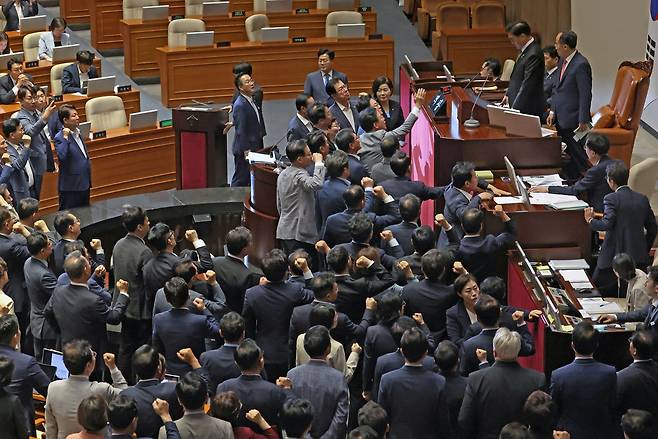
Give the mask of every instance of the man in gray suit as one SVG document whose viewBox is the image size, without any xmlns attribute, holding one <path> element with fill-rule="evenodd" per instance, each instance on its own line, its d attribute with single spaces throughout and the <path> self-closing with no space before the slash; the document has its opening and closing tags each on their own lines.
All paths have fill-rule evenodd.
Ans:
<svg viewBox="0 0 658 439">
<path fill-rule="evenodd" d="M 310 357 L 310 361 L 289 371 L 287 376 L 292 382 L 292 393 L 299 398 L 307 399 L 311 402 L 314 409 L 314 418 L 311 428 L 311 436 L 315 438 L 340 438 L 345 436 L 347 420 L 349 411 L 349 394 L 346 382 L 342 373 L 333 368 L 325 361 L 331 350 L 331 340 L 329 331 L 326 327 L 318 325 L 310 328 L 304 335 L 304 348 Z"/>
<path fill-rule="evenodd" d="M 208 398 L 208 391 L 206 382 L 200 375 L 195 372 L 187 372 L 176 385 L 176 392 L 178 399 L 184 408 L 185 412 L 183 417 L 175 422 L 177 428 L 182 438 L 211 439 L 233 439 L 234 436 L 231 424 L 223 420 L 207 415 L 204 410 L 204 406 Z M 159 439 L 166 439 L 168 436 L 164 425 L 159 432 Z"/>
<path fill-rule="evenodd" d="M 39 115 L 36 108 L 36 92 L 33 88 L 27 87 L 20 87 L 18 91 L 17 95 L 21 108 L 17 113 L 17 118 L 21 123 L 27 135 L 31 137 L 31 148 L 32 152 L 30 160 L 34 174 L 34 184 L 31 191 L 33 198 L 39 199 L 43 176 L 46 171 L 50 172 L 54 172 L 54 163 L 50 141 L 46 133 L 47 125 L 50 117 L 57 109 L 53 100 Z"/>
<path fill-rule="evenodd" d="M 286 149 L 287 156 L 291 162 L 291 166 L 282 171 L 277 180 L 277 208 L 280 215 L 276 232 L 276 238 L 281 241 L 282 248 L 287 255 L 299 248 L 306 250 L 311 256 L 316 254 L 314 245 L 318 238 L 318 228 L 315 221 L 315 193 L 323 188 L 326 169 L 323 162 L 322 154 L 318 153 L 311 154 L 310 150 L 305 140 L 298 140 L 289 144 Z M 309 176 L 307 169 L 313 163 L 315 164 L 313 176 Z"/>
<path fill-rule="evenodd" d="M 386 123 L 381 110 L 369 107 L 361 112 L 359 118 L 360 127 L 366 132 L 360 136 L 361 148 L 358 153 L 361 160 L 369 169 L 373 169 L 375 165 L 383 160 L 380 144 L 385 137 L 394 136 L 400 138 L 410 132 L 419 115 L 420 109 L 424 104 L 425 100 L 425 89 L 419 88 L 414 96 L 415 105 L 401 126 L 392 131 L 386 131 Z"/>
</svg>

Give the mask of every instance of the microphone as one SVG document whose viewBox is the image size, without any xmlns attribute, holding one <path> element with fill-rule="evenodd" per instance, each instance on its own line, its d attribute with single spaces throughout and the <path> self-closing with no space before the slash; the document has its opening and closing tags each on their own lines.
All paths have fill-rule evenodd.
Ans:
<svg viewBox="0 0 658 439">
<path fill-rule="evenodd" d="M 480 76 L 480 75 L 479 71 L 476 75 L 473 76 L 463 88 L 466 90 L 471 84 L 474 80 Z M 489 66 L 489 62 L 487 60 L 482 67 L 485 68 Z"/>
<path fill-rule="evenodd" d="M 489 75 L 487 75 L 473 103 L 472 109 L 471 113 L 470 118 L 463 123 L 464 127 L 469 128 L 476 128 L 480 126 L 480 122 L 474 118 L 474 112 L 477 104 L 489 77 Z"/>
</svg>

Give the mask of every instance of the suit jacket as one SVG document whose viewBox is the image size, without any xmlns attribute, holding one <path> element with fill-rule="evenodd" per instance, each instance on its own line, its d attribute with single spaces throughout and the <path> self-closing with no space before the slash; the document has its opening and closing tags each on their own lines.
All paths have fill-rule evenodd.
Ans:
<svg viewBox="0 0 658 439">
<path fill-rule="evenodd" d="M 638 409 L 650 412 L 654 417 L 658 415 L 658 363 L 652 360 L 645 361 L 641 360 L 633 363 L 621 371 L 617 372 L 617 411 L 618 415 L 622 415 L 629 409 Z"/>
<path fill-rule="evenodd" d="M 291 166 L 282 171 L 277 178 L 277 209 L 280 215 L 277 226 L 276 233 L 276 239 L 293 240 L 313 244 L 317 241 L 318 235 L 317 225 L 312 220 L 315 216 L 315 192 L 319 191 L 323 186 L 326 171 L 326 167 L 315 165 L 313 176 L 309 176 L 306 170 L 295 166 Z"/>
<path fill-rule="evenodd" d="M 28 439 L 30 435 L 30 429 L 28 429 L 26 417 L 22 406 L 18 397 L 0 388 L 0 417 L 3 423 L 3 428 L 0 432 L 0 439 Z"/>
<path fill-rule="evenodd" d="M 312 359 L 307 363 L 296 367 L 289 371 L 287 375 L 293 383 L 292 393 L 297 397 L 309 400 L 314 408 L 314 417 L 310 432 L 312 437 L 327 439 L 345 437 L 349 410 L 349 393 L 347 384 L 342 373 L 331 367 L 326 361 Z"/>
<path fill-rule="evenodd" d="M 544 81 L 544 60 L 543 53 L 539 44 L 537 41 L 533 41 L 518 57 L 511 75 L 507 92 L 510 107 L 519 110 L 524 113 L 540 116 L 545 112 Z"/>
<path fill-rule="evenodd" d="M 334 104 L 334 100 L 330 97 L 326 91 L 326 87 L 320 70 L 317 70 L 306 75 L 304 86 L 304 93 L 313 97 L 316 102 L 323 102 L 329 107 Z M 333 69 L 331 73 L 331 78 L 338 78 L 347 85 L 348 81 L 347 76 L 344 74 Z"/>
<path fill-rule="evenodd" d="M 67 239 L 61 238 L 53 246 L 52 257 L 52 269 L 55 275 L 58 276 L 62 275 L 64 272 L 64 264 L 65 258 L 64 251 L 65 245 L 73 241 Z"/>
<path fill-rule="evenodd" d="M 15 83 L 11 78 L 9 74 L 8 74 L 0 78 L 0 103 L 5 104 L 13 104 L 16 100 L 16 94 L 13 90 Z M 32 81 L 32 75 L 26 74 L 29 80 Z"/>
<path fill-rule="evenodd" d="M 399 103 L 395 100 L 389 99 L 389 113 L 383 112 L 383 113 L 386 124 L 386 130 L 391 131 L 401 126 L 404 122 L 404 117 L 402 109 Z"/>
<path fill-rule="evenodd" d="M 501 276 L 500 266 L 493 262 L 498 261 L 505 253 L 506 249 L 512 246 L 516 238 L 516 226 L 513 219 L 503 223 L 505 231 L 495 236 L 491 234 L 472 236 L 465 236 L 462 238 L 455 258 L 463 264 L 466 269 L 478 279 L 485 279 L 490 276 Z"/>
<path fill-rule="evenodd" d="M 465 335 L 471 325 L 470 319 L 463 301 L 462 300 L 458 300 L 457 304 L 449 308 L 446 312 L 446 323 L 448 339 L 459 346 L 461 346 L 465 339 Z"/>
<path fill-rule="evenodd" d="M 534 391 L 543 387 L 545 383 L 544 375 L 534 370 L 523 368 L 516 362 L 496 362 L 490 367 L 473 373 L 469 376 L 463 400 L 458 419 L 462 439 L 497 439 L 503 426 L 514 421 L 521 421 L 522 408 L 528 396 Z"/>
<path fill-rule="evenodd" d="M 265 129 L 262 108 L 257 106 L 258 112 L 256 112 L 252 106 L 241 93 L 233 105 L 233 121 L 235 129 L 232 151 L 234 155 L 241 155 L 248 150 L 254 151 L 262 149 Z"/>
<path fill-rule="evenodd" d="M 382 160 L 374 165 L 371 171 L 371 176 L 375 183 L 376 184 L 380 184 L 385 181 L 397 177 L 397 176 L 392 170 L 390 166 L 390 158 L 383 157 Z"/>
<path fill-rule="evenodd" d="M 645 266 L 648 262 L 648 253 L 656 237 L 658 230 L 654 213 L 646 196 L 632 190 L 627 186 L 621 186 L 614 192 L 604 196 L 604 215 L 602 219 L 593 219 L 590 223 L 591 229 L 595 231 L 606 231 L 606 235 L 601 248 L 597 263 L 597 268 L 603 269 L 611 267 L 614 256 L 620 253 L 628 253 L 639 267 Z"/>
<path fill-rule="evenodd" d="M 30 256 L 26 246 L 22 245 L 15 241 L 9 236 L 0 234 L 0 256 L 7 262 L 9 280 L 3 289 L 6 294 L 14 300 L 14 307 L 16 312 L 23 312 L 29 309 L 30 304 L 26 289 L 24 273 L 23 269 L 25 262 Z"/>
<path fill-rule="evenodd" d="M 586 192 L 588 203 L 594 208 L 595 212 L 603 212 L 603 200 L 605 196 L 612 192 L 606 180 L 606 167 L 614 161 L 607 154 L 602 156 L 599 162 L 587 170 L 584 176 L 573 185 L 569 186 L 549 186 L 548 191 L 554 194 L 577 195 Z"/>
<path fill-rule="evenodd" d="M 399 243 L 403 250 L 405 256 L 412 255 L 415 251 L 412 241 L 413 232 L 419 227 L 416 223 L 405 221 L 400 222 L 400 223 L 392 225 L 386 227 L 385 230 L 390 230 L 395 238 Z"/>
<path fill-rule="evenodd" d="M 395 351 L 381 356 L 377 359 L 374 373 L 372 393 L 373 398 L 376 402 L 379 394 L 379 389 L 382 376 L 391 371 L 401 369 L 405 364 L 405 359 L 400 349 Z M 424 369 L 433 372 L 436 366 L 434 359 L 431 355 L 426 355 L 423 359 L 422 365 Z"/>
<path fill-rule="evenodd" d="M 251 264 L 245 265 L 242 260 L 229 256 L 215 257 L 212 259 L 214 270 L 217 275 L 217 279 L 222 290 L 226 298 L 226 303 L 230 310 L 241 313 L 243 308 L 245 292 L 248 288 L 258 285 L 260 278 L 263 274 L 259 268 Z"/>
<path fill-rule="evenodd" d="M 447 285 L 440 281 L 433 281 L 428 279 L 424 279 L 418 282 L 411 282 L 404 286 L 402 294 L 403 299 L 406 303 L 405 310 L 406 315 L 411 316 L 415 313 L 422 313 L 423 317 L 433 336 L 437 342 L 447 338 L 446 333 L 446 314 L 447 310 L 457 304 L 459 300 L 452 285 Z"/>
<path fill-rule="evenodd" d="M 325 181 L 322 188 L 316 194 L 316 204 L 317 212 L 316 216 L 318 224 L 320 231 L 329 216 L 342 211 L 345 210 L 345 203 L 343 198 L 343 194 L 350 184 L 350 182 L 341 178 L 331 177 Z"/>
<path fill-rule="evenodd" d="M 591 121 L 590 109 L 592 96 L 592 76 L 591 67 L 588 61 L 580 52 L 576 52 L 571 60 L 568 64 L 560 81 L 560 73 L 565 60 L 561 59 L 559 63 L 557 72 L 558 76 L 557 84 L 554 88 L 551 103 L 551 109 L 555 114 L 557 123 L 561 129 L 575 129 L 581 123 L 586 123 Z"/>
<path fill-rule="evenodd" d="M 248 337 L 254 338 L 258 345 L 265 351 L 265 364 L 288 364 L 289 358 L 288 345 L 289 323 L 295 307 L 312 302 L 314 297 L 311 291 L 298 284 L 278 282 L 272 282 L 265 285 L 259 285 L 246 290 L 244 305 L 242 314 L 246 321 L 246 333 Z"/>
<path fill-rule="evenodd" d="M 132 398 L 137 403 L 138 419 L 135 433 L 140 437 L 155 437 L 163 424 L 159 416 L 153 411 L 152 406 L 153 401 L 157 398 L 165 400 L 169 403 L 170 413 L 173 420 L 180 419 L 183 415 L 183 409 L 178 400 L 175 390 L 176 383 L 172 381 L 162 381 L 154 378 L 139 380 L 135 385 L 122 390 L 120 395 Z"/>
<path fill-rule="evenodd" d="M 34 432 L 34 408 L 32 394 L 34 388 L 40 394 L 46 398 L 50 381 L 38 364 L 34 357 L 16 351 L 9 346 L 0 344 L 0 354 L 6 357 L 12 361 L 14 365 L 14 369 L 10 384 L 4 388 L 5 391 L 18 397 L 27 423 L 28 431 Z M 5 427 L 3 422 L 3 431 Z"/>
<path fill-rule="evenodd" d="M 457 188 L 450 184 L 445 187 L 444 195 L 445 203 L 443 214 L 445 218 L 456 232 L 459 239 L 464 236 L 464 232 L 461 223 L 463 215 L 468 208 L 479 208 L 481 201 L 479 195 L 474 195 L 470 200 Z M 439 245 L 446 246 L 448 242 L 447 236 L 442 228 L 439 239 Z"/>
<path fill-rule="evenodd" d="M 395 200 L 399 200 L 403 196 L 409 194 L 413 194 L 419 197 L 423 201 L 431 199 L 437 199 L 442 196 L 443 196 L 445 188 L 443 187 L 428 187 L 421 181 L 412 180 L 407 176 L 395 176 L 397 177 L 381 182 L 381 186 L 383 187 L 387 194 L 391 195 Z"/>
<path fill-rule="evenodd" d="M 240 369 L 235 361 L 234 357 L 237 345 L 223 343 L 225 344 L 216 349 L 207 351 L 201 354 L 200 363 L 207 372 L 209 376 L 208 388 L 211 395 L 213 395 L 218 385 L 229 379 L 236 378 L 241 375 Z"/>
<path fill-rule="evenodd" d="M 15 31 L 19 29 L 19 17 L 13 0 L 7 0 L 1 8 L 7 22 L 6 24 L 5 31 Z M 34 5 L 27 0 L 21 0 L 21 4 L 22 12 L 24 17 L 29 17 L 38 15 L 38 5 L 35 1 Z"/>
<path fill-rule="evenodd" d="M 52 31 L 47 32 L 43 32 L 40 36 L 39 43 L 39 48 L 38 53 L 39 59 L 45 59 L 53 57 L 53 51 L 56 46 L 55 44 L 54 37 Z M 70 44 L 70 38 L 69 34 L 64 32 L 61 36 L 60 40 L 61 46 L 65 46 Z"/>
<path fill-rule="evenodd" d="M 46 134 L 46 128 L 48 121 L 44 121 L 38 113 L 34 112 L 29 112 L 22 108 L 17 113 L 17 117 L 25 131 L 25 134 L 31 137 L 30 151 L 31 149 L 30 162 L 35 175 L 42 175 L 45 171 L 54 172 L 54 160 L 52 154 L 51 143 Z"/>
<path fill-rule="evenodd" d="M 301 121 L 296 113 L 289 122 L 288 126 L 288 130 L 286 135 L 286 139 L 288 142 L 292 142 L 296 140 L 305 139 L 309 136 L 307 135 L 313 130 L 309 131 L 308 129 Z"/>
<path fill-rule="evenodd" d="M 381 280 L 375 276 L 361 277 L 359 279 L 346 274 L 344 275 L 336 275 L 336 281 L 338 285 L 338 295 L 334 303 L 338 312 L 343 313 L 352 321 L 358 321 L 362 316 L 365 310 L 365 298 L 375 296 L 390 287 L 393 283 L 393 279 L 387 279 Z"/>
<path fill-rule="evenodd" d="M 339 125 L 341 129 L 347 128 L 352 129 L 356 134 L 359 130 L 359 114 L 354 103 L 350 101 L 349 104 L 352 114 L 352 121 L 350 121 L 340 108 L 338 103 L 336 101 L 329 109 L 336 121 Z"/>
<path fill-rule="evenodd" d="M 616 419 L 615 403 L 617 380 L 615 368 L 591 359 L 576 359 L 571 363 L 553 371 L 551 376 L 550 393 L 558 408 L 559 419 L 557 429 L 569 431 L 572 438 L 577 439 L 593 438 L 602 439 L 619 437 Z"/>
<path fill-rule="evenodd" d="M 225 421 L 208 415 L 201 410 L 187 411 L 183 417 L 175 422 L 181 438 L 204 438 L 227 439 L 233 439 L 233 431 L 230 423 Z M 166 427 L 164 426 L 160 428 L 158 438 L 161 439 L 168 439 Z"/>
<path fill-rule="evenodd" d="M 389 413 L 390 431 L 388 437 L 392 439 L 433 439 L 440 438 L 445 439 L 452 438 L 452 429 L 450 423 L 445 390 L 445 379 L 441 376 L 424 368 L 405 365 L 400 369 L 389 372 L 382 377 L 378 398 L 379 404 Z M 417 403 L 422 400 L 422 404 Z"/>
<path fill-rule="evenodd" d="M 361 148 L 358 152 L 359 157 L 361 157 L 362 162 L 365 163 L 368 169 L 372 169 L 376 164 L 382 161 L 383 157 L 380 146 L 383 139 L 387 136 L 394 136 L 401 138 L 405 135 L 410 132 L 412 127 L 418 118 L 414 112 L 410 112 L 402 125 L 390 131 L 383 130 L 379 130 L 366 133 L 360 135 Z"/>
<path fill-rule="evenodd" d="M 85 90 L 81 83 L 80 76 L 77 63 L 73 63 L 63 69 L 62 76 L 62 93 L 81 93 Z M 92 64 L 88 72 L 89 79 L 98 78 L 98 74 L 94 66 Z"/>
<path fill-rule="evenodd" d="M 54 141 L 59 163 L 59 168 L 58 187 L 59 191 L 85 191 L 91 189 L 91 163 L 84 140 L 80 137 L 85 153 L 85 155 L 71 133 L 68 139 L 64 138 L 62 130 L 55 136 Z"/>
<path fill-rule="evenodd" d="M 656 335 L 658 332 L 658 310 L 651 303 L 642 309 L 633 311 L 616 314 L 618 322 L 622 323 L 629 322 L 643 322 L 646 329 L 652 330 Z"/>
<path fill-rule="evenodd" d="M 458 418 L 467 384 L 467 378 L 463 377 L 457 371 L 443 372 L 442 370 L 441 374 L 446 380 L 446 395 L 447 403 L 450 415 L 450 420 L 457 438 L 459 437 L 458 426 Z"/>
<path fill-rule="evenodd" d="M 219 334 L 219 329 L 214 317 L 194 314 L 186 309 L 173 309 L 153 316 L 153 344 L 160 352 L 164 354 L 167 361 L 167 369 L 169 373 L 181 376 L 192 370 L 190 366 L 178 358 L 177 353 L 180 349 L 191 348 L 197 358 L 205 351 L 205 338 L 217 338 Z"/>
<path fill-rule="evenodd" d="M 36 156 L 38 152 L 34 151 L 30 148 L 23 148 L 21 152 L 19 153 L 15 146 L 6 142 L 7 150 L 10 156 L 11 165 L 14 170 L 9 177 L 9 183 L 12 190 L 12 196 L 16 205 L 20 200 L 31 196 L 27 173 L 25 170 L 26 165 L 32 156 Z"/>
<path fill-rule="evenodd" d="M 363 163 L 358 155 L 348 154 L 348 166 L 350 170 L 350 174 L 349 179 L 352 184 L 361 185 L 361 179 L 370 175 L 368 167 Z"/>
<path fill-rule="evenodd" d="M 116 243 L 113 249 L 113 259 L 114 275 L 115 279 L 121 279 L 126 280 L 129 284 L 129 300 L 126 312 L 126 318 L 139 320 L 140 319 L 151 320 L 151 310 L 146 305 L 146 289 L 143 276 L 143 268 L 149 259 L 153 256 L 152 252 L 146 245 L 143 240 L 135 235 L 129 233 Z"/>
<path fill-rule="evenodd" d="M 554 91 L 554 89 L 557 85 L 559 80 L 560 72 L 559 68 L 556 67 L 552 73 L 545 72 L 544 81 L 543 83 L 544 95 L 546 102 L 548 108 L 550 108 Z"/>
<path fill-rule="evenodd" d="M 487 351 L 487 361 L 490 365 L 494 363 L 493 346 L 493 340 L 498 328 L 492 329 L 483 329 L 479 334 L 465 340 L 462 345 L 461 358 L 461 371 L 462 375 L 467 376 L 480 368 L 479 360 L 476 355 L 476 350 L 479 348 Z M 532 355 L 535 351 L 534 340 L 526 325 L 524 324 L 514 329 L 521 335 L 521 347 L 519 355 L 524 356 Z"/>
<path fill-rule="evenodd" d="M 389 248 L 390 254 L 386 253 L 383 249 L 375 247 L 379 254 L 381 265 L 385 270 L 389 272 L 393 270 L 396 261 L 404 256 L 403 251 L 401 246 L 397 245 Z M 358 243 L 352 240 L 351 242 L 339 244 L 341 246 L 345 248 L 352 259 L 356 261 L 358 252 L 371 244 L 365 243 Z"/>
<path fill-rule="evenodd" d="M 30 318 L 30 328 L 33 336 L 38 339 L 45 340 L 55 340 L 57 337 L 57 331 L 47 319 L 44 314 L 44 310 L 47 304 L 50 299 L 57 284 L 57 278 L 49 268 L 46 262 L 31 257 L 25 261 L 24 268 L 24 273 L 27 291 L 31 305 Z"/>
</svg>

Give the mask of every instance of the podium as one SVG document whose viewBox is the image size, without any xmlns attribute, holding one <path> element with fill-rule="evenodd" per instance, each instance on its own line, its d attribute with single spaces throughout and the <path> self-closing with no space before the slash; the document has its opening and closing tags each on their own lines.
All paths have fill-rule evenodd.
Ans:
<svg viewBox="0 0 658 439">
<path fill-rule="evenodd" d="M 172 110 L 173 122 L 175 133 L 177 189 L 192 189 L 227 186 L 227 140 L 223 130 L 229 119 L 228 110 L 224 109 L 225 105 L 200 105 L 176 108 Z"/>
<path fill-rule="evenodd" d="M 244 200 L 243 219 L 243 224 L 251 230 L 255 238 L 249 256 L 252 262 L 258 264 L 267 252 L 276 247 L 276 231 L 279 215 L 276 205 L 276 191 L 278 174 L 273 166 L 255 163 L 250 165 L 251 181 L 250 195 Z"/>
</svg>

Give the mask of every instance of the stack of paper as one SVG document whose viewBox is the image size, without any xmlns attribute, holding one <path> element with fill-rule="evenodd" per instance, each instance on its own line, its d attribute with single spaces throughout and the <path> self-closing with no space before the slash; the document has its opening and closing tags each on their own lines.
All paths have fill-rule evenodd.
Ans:
<svg viewBox="0 0 658 439">
<path fill-rule="evenodd" d="M 514 204 L 518 204 L 523 203 L 522 197 L 518 196 L 503 196 L 499 197 L 494 197 L 493 199 L 495 203 L 501 205 Z"/>
<path fill-rule="evenodd" d="M 615 302 L 610 302 L 606 301 L 599 297 L 600 298 L 583 298 L 579 299 L 579 301 L 585 311 L 591 315 L 609 314 L 620 313 L 625 311 Z"/>
<path fill-rule="evenodd" d="M 556 271 L 563 270 L 578 270 L 589 269 L 590 267 L 586 260 L 582 259 L 569 259 L 567 260 L 551 260 L 547 263 L 552 269 Z"/>
<path fill-rule="evenodd" d="M 578 201 L 578 198 L 576 196 L 568 195 L 557 194 L 543 193 L 532 193 L 530 197 L 530 203 L 533 205 L 547 205 L 564 202 L 573 201 Z"/>
<path fill-rule="evenodd" d="M 571 283 L 586 282 L 590 282 L 586 272 L 581 269 L 577 270 L 560 270 L 560 273 L 564 280 Z"/>
<path fill-rule="evenodd" d="M 563 186 L 563 181 L 558 174 L 549 174 L 551 175 L 533 176 L 526 176 L 522 177 L 523 181 L 533 186 Z"/>
<path fill-rule="evenodd" d="M 276 162 L 275 158 L 267 154 L 256 153 L 254 152 L 249 152 L 247 159 L 250 163 L 276 164 Z"/>
</svg>

